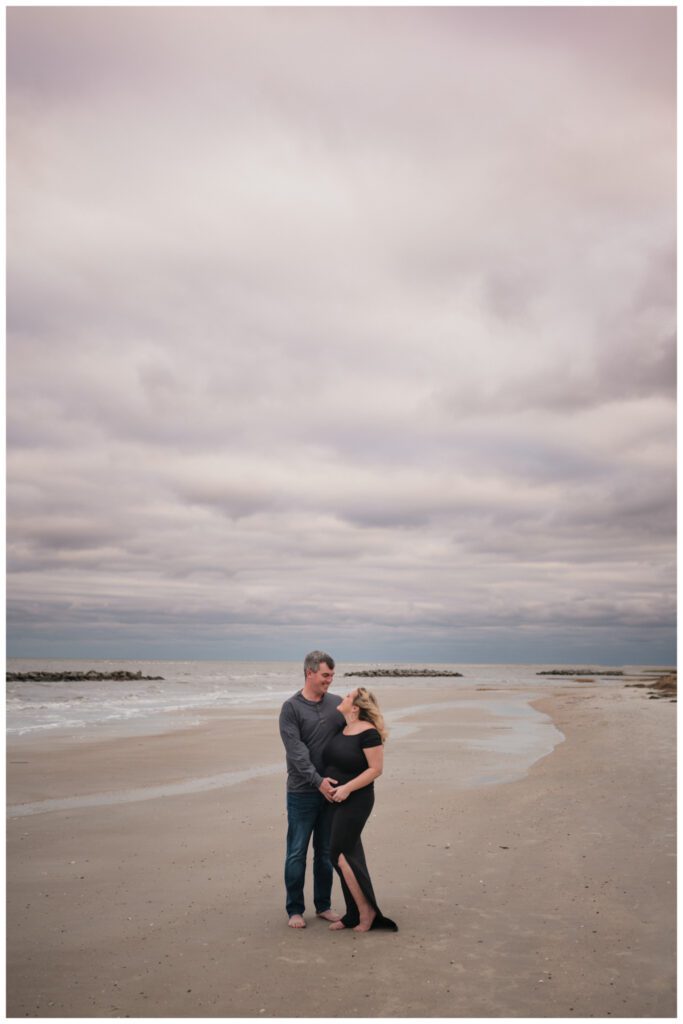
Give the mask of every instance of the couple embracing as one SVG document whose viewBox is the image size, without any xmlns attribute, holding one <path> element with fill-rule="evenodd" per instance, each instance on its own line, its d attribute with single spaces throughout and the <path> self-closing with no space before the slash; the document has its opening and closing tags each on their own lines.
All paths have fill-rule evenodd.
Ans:
<svg viewBox="0 0 683 1024">
<path fill-rule="evenodd" d="M 347 928 L 362 932 L 382 928 L 397 931 L 397 925 L 379 911 L 364 855 L 361 833 L 374 805 L 374 782 L 382 772 L 386 729 L 374 695 L 361 686 L 342 698 L 328 692 L 334 677 L 335 660 L 323 651 L 313 651 L 304 658 L 304 687 L 283 703 L 280 715 L 280 733 L 286 750 L 288 831 L 285 869 L 286 905 L 290 928 L 305 928 L 303 895 L 307 852 L 312 835 L 314 851 L 313 874 L 316 915 L 330 922 L 332 931 Z M 339 875 L 347 911 L 341 918 L 331 910 L 333 866 Z"/>
</svg>

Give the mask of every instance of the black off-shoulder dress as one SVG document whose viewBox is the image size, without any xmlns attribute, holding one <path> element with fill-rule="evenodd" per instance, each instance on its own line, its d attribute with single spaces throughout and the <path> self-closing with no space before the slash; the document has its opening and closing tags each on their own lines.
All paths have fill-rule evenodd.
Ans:
<svg viewBox="0 0 683 1024">
<path fill-rule="evenodd" d="M 331 861 L 340 878 L 346 906 L 346 915 L 341 919 L 346 928 L 355 927 L 359 922 L 359 911 L 338 864 L 339 855 L 343 853 L 364 895 L 377 914 L 370 929 L 383 928 L 398 932 L 398 927 L 395 922 L 383 916 L 377 904 L 365 857 L 361 839 L 362 830 L 374 806 L 374 782 L 352 792 L 345 801 L 331 805 L 332 820 L 330 852 Z M 368 761 L 364 752 L 365 748 L 381 745 L 381 736 L 374 727 L 349 736 L 340 731 L 328 743 L 324 750 L 325 776 L 336 779 L 340 785 L 346 783 L 368 769 Z"/>
</svg>

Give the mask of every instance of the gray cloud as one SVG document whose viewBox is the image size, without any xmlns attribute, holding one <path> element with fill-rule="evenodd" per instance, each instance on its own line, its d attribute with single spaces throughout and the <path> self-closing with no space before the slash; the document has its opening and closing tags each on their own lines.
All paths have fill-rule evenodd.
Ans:
<svg viewBox="0 0 683 1024">
<path fill-rule="evenodd" d="M 8 567 L 10 653 L 293 655 L 324 640 L 347 657 L 560 658 L 602 650 L 605 660 L 669 660 L 673 655 L 675 464 L 675 12 L 662 8 L 252 8 L 16 8 L 8 11 Z"/>
</svg>

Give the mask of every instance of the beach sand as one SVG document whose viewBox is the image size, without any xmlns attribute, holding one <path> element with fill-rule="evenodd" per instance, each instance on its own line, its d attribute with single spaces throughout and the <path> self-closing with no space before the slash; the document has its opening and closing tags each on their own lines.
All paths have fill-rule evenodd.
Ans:
<svg viewBox="0 0 683 1024">
<path fill-rule="evenodd" d="M 399 934 L 330 932 L 309 906 L 305 931 L 287 928 L 282 877 L 285 838 L 284 757 L 272 709 L 216 714 L 199 726 L 147 737 L 16 740 L 8 745 L 8 927 L 7 1014 L 11 1017 L 462 1017 L 675 1017 L 675 706 L 619 684 L 567 683 L 539 684 L 535 706 L 565 737 L 530 768 L 520 771 L 511 750 L 511 781 L 495 781 L 490 753 L 458 741 L 470 729 L 485 740 L 508 730 L 494 715 L 486 726 L 464 706 L 442 707 L 453 691 L 375 688 L 398 723 L 386 751 L 386 771 L 376 785 L 376 806 L 363 837 L 379 904 L 400 926 Z M 474 704 L 507 696 L 489 689 L 457 694 Z M 340 886 L 335 880 L 332 905 L 342 910 Z M 244 778 L 248 765 L 261 766 L 261 776 Z M 419 699 L 421 709 L 401 713 Z"/>
</svg>

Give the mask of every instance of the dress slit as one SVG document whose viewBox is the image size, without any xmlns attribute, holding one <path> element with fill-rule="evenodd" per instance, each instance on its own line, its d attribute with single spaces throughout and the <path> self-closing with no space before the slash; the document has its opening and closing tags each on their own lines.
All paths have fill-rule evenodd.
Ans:
<svg viewBox="0 0 683 1024">
<path fill-rule="evenodd" d="M 343 854 L 363 894 L 376 913 L 371 930 L 381 928 L 397 931 L 398 927 L 391 919 L 385 918 L 378 907 L 367 865 L 360 835 L 374 804 L 374 791 L 370 786 L 352 793 L 343 803 L 334 806 L 333 813 L 331 843 L 331 857 L 333 865 L 339 876 L 346 905 L 346 913 L 341 919 L 346 928 L 351 928 L 359 924 L 359 911 L 339 863 L 339 856 Z"/>
</svg>

